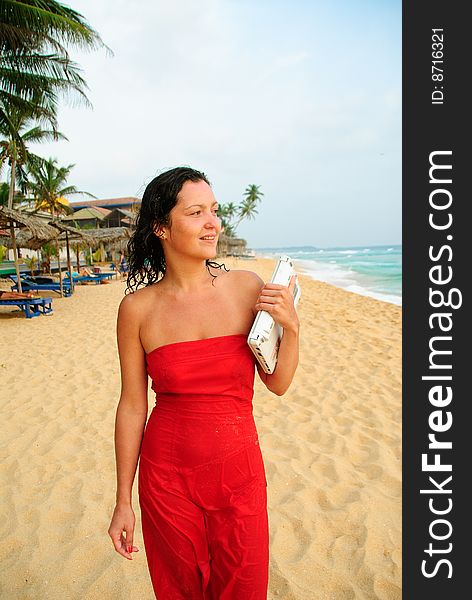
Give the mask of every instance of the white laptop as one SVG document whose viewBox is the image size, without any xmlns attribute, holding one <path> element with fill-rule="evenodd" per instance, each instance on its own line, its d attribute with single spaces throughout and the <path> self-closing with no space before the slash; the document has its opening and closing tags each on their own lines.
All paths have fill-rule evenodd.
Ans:
<svg viewBox="0 0 472 600">
<path fill-rule="evenodd" d="M 247 342 L 264 371 L 269 374 L 273 373 L 276 367 L 280 342 L 283 335 L 283 329 L 272 317 L 268 312 L 262 310 L 257 313 L 252 327 L 247 338 Z M 283 255 L 279 258 L 270 282 L 287 286 L 289 285 L 291 276 L 296 273 L 292 261 L 289 256 Z M 301 289 L 299 284 L 296 280 L 294 290 L 294 306 L 296 307 L 301 295 Z"/>
</svg>

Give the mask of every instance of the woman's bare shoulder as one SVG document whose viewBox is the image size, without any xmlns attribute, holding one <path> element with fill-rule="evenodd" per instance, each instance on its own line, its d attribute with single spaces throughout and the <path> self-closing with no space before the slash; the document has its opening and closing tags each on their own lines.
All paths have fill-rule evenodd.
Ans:
<svg viewBox="0 0 472 600">
<path fill-rule="evenodd" d="M 121 301 L 119 307 L 119 315 L 136 317 L 135 316 L 143 313 L 143 311 L 155 296 L 155 289 L 159 282 L 158 282 L 137 290 L 124 296 Z"/>
<path fill-rule="evenodd" d="M 237 269 L 232 269 L 233 277 L 234 282 L 244 287 L 246 291 L 256 290 L 259 291 L 266 284 L 263 280 L 258 274 L 254 272 L 249 270 Z"/>
<path fill-rule="evenodd" d="M 233 270 L 232 288 L 233 294 L 240 298 L 241 302 L 247 303 L 251 310 L 254 317 L 258 312 L 253 308 L 261 291 L 265 284 L 262 278 L 255 272 L 248 270 Z"/>
</svg>

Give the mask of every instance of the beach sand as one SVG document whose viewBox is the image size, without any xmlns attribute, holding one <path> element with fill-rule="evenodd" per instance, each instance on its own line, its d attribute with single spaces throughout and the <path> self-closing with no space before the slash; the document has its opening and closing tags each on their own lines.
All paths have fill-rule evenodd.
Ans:
<svg viewBox="0 0 472 600">
<path fill-rule="evenodd" d="M 290 389 L 280 398 L 267 390 L 256 373 L 254 412 L 267 474 L 270 535 L 270 571 L 269 600 L 401 600 L 401 308 L 298 275 L 303 292 L 298 309 L 301 324 L 299 365 Z M 62 299 L 52 292 L 54 314 L 28 320 L 10 308 L 0 307 L 0 394 L 2 418 L 6 426 L 1 442 L 2 479 L 0 597 L 10 600 L 92 600 L 153 600 L 142 539 L 136 477 L 134 488 L 136 523 L 135 543 L 140 549 L 131 562 L 116 554 L 107 532 L 115 500 L 114 421 L 120 390 L 120 375 L 115 333 L 116 313 L 126 285 L 120 280 L 108 285 L 78 286 L 73 297 Z M 217 259 L 231 268 L 254 270 L 266 281 L 270 280 L 275 260 Z M 154 406 L 154 393 L 149 393 L 149 411 Z"/>
</svg>

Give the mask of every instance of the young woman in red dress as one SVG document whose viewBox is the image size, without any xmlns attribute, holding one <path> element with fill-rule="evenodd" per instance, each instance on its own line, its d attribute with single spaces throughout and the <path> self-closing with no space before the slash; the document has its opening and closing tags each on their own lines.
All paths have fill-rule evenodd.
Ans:
<svg viewBox="0 0 472 600">
<path fill-rule="evenodd" d="M 218 205 L 206 175 L 187 167 L 180 167 L 161 174 L 147 185 L 129 249 L 129 271 L 126 294 L 118 310 L 117 331 L 122 387 L 116 415 L 115 440 L 117 475 L 116 504 L 108 532 L 118 553 L 129 560 L 138 549 L 134 544 L 135 515 L 132 506 L 132 488 L 139 460 L 138 488 L 145 552 L 155 596 L 160 600 L 266 600 L 268 587 L 269 535 L 267 504 L 267 481 L 252 409 L 255 369 L 269 390 L 280 396 L 288 390 L 298 364 L 299 322 L 293 303 L 294 278 L 288 286 L 266 283 L 251 270 L 222 270 L 213 260 L 222 224 L 217 215 Z M 247 336 L 258 310 L 267 310 L 284 329 L 277 366 L 272 375 L 263 372 L 247 344 Z M 157 398 L 148 420 L 148 376 Z"/>
</svg>

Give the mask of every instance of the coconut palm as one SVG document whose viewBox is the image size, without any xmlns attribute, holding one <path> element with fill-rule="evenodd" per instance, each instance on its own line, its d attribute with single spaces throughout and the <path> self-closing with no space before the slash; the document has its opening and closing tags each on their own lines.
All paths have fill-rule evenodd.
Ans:
<svg viewBox="0 0 472 600">
<path fill-rule="evenodd" d="M 0 206 L 7 206 L 8 204 L 9 190 L 9 184 L 5 182 L 1 182 L 0 185 Z"/>
<path fill-rule="evenodd" d="M 28 144 L 54 140 L 67 140 L 67 138 L 55 128 L 43 128 L 32 120 L 30 112 L 26 109 L 10 106 L 6 113 L 9 122 L 0 122 L 0 172 L 7 160 L 10 166 L 10 185 L 8 207 L 12 208 L 15 191 L 15 183 L 19 184 L 21 191 L 25 192 L 26 180 L 25 167 L 40 163 L 42 159 L 28 150 Z"/>
<path fill-rule="evenodd" d="M 58 255 L 58 249 L 57 245 L 52 242 L 48 242 L 41 247 L 41 257 L 47 272 L 51 274 L 51 258 Z M 41 267 L 44 265 L 42 263 Z"/>
<path fill-rule="evenodd" d="M 221 229 L 224 234 L 229 237 L 236 237 L 236 232 L 234 227 L 225 217 L 221 217 Z"/>
<path fill-rule="evenodd" d="M 257 203 L 261 201 L 263 194 L 259 189 L 261 185 L 248 185 L 244 192 L 244 200 L 240 202 L 237 208 L 238 214 L 238 220 L 233 224 L 231 226 L 232 231 L 235 231 L 239 224 L 245 219 L 254 219 L 257 212 Z"/>
<path fill-rule="evenodd" d="M 31 271 L 31 275 L 34 276 L 34 271 L 36 268 L 38 261 L 37 257 L 34 255 L 30 257 L 26 257 L 23 259 L 26 265 L 30 270 Z"/>
<path fill-rule="evenodd" d="M 0 0 L 0 122 L 6 123 L 8 118 L 4 111 L 11 106 L 29 110 L 33 117 L 54 118 L 59 93 L 73 93 L 74 96 L 90 105 L 85 93 L 87 86 L 80 73 L 79 67 L 70 59 L 66 47 L 68 45 L 84 49 L 93 49 L 104 47 L 111 52 L 104 44 L 99 35 L 85 20 L 81 14 L 55 0 Z M 43 102 L 37 102 L 39 94 Z"/>
<path fill-rule="evenodd" d="M 6 182 L 0 182 L 0 206 L 4 206 L 8 207 L 9 195 L 10 185 Z M 13 200 L 13 208 L 15 208 L 15 205 L 21 203 L 25 201 L 25 196 L 21 193 L 15 192 Z"/>
<path fill-rule="evenodd" d="M 75 165 L 71 164 L 63 167 L 58 166 L 57 160 L 51 157 L 47 160 L 42 159 L 39 163 L 30 165 L 27 176 L 28 176 L 27 188 L 33 197 L 35 204 L 34 212 L 41 210 L 49 211 L 53 216 L 57 216 L 63 213 L 69 214 L 73 212 L 67 200 L 68 196 L 80 194 L 94 198 L 96 197 L 88 192 L 78 190 L 74 185 L 67 185 L 67 180 L 72 169 Z"/>
<path fill-rule="evenodd" d="M 237 206 L 232 202 L 228 202 L 230 203 L 224 204 L 219 206 L 218 213 L 219 216 L 231 218 L 234 217 L 237 211 Z"/>
<path fill-rule="evenodd" d="M 242 220 L 246 218 L 251 219 L 255 218 L 254 215 L 258 212 L 256 208 L 257 203 L 261 201 L 261 198 L 264 194 L 259 190 L 260 186 L 254 185 L 248 185 L 244 193 L 245 198 L 243 202 L 238 206 L 240 213 L 240 218 L 237 224 Z"/>
<path fill-rule="evenodd" d="M 237 206 L 231 202 L 226 204 L 220 204 L 218 208 L 217 214 L 221 221 L 222 229 L 226 235 L 230 237 L 234 237 L 235 231 L 234 233 L 233 225 L 231 225 L 230 220 L 235 216 L 237 212 Z"/>
</svg>

